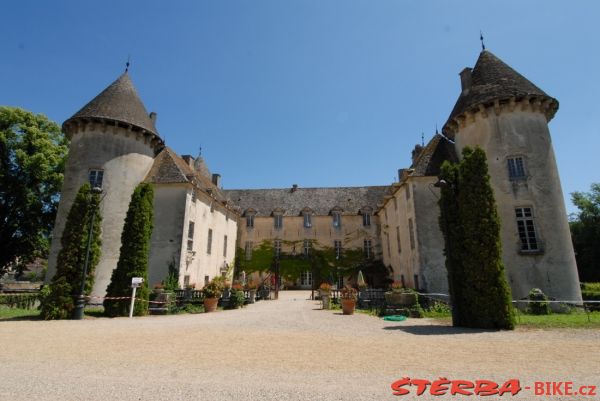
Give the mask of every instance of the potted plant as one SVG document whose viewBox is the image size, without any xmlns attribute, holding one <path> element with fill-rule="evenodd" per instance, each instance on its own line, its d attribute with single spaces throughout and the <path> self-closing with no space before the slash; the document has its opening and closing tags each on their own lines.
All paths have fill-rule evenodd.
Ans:
<svg viewBox="0 0 600 401">
<path fill-rule="evenodd" d="M 331 286 L 328 282 L 323 282 L 319 287 L 320 296 L 322 301 L 323 309 L 330 309 L 330 298 Z"/>
<path fill-rule="evenodd" d="M 254 282 L 254 281 L 250 279 L 247 283 L 245 287 L 248 292 L 248 303 L 252 304 L 255 303 L 257 290 L 257 286 Z"/>
<path fill-rule="evenodd" d="M 202 289 L 202 293 L 204 298 L 203 302 L 204 304 L 205 312 L 213 312 L 216 310 L 219 298 L 220 298 L 223 292 L 223 287 L 221 282 L 213 279 L 212 281 L 205 285 Z"/>
<path fill-rule="evenodd" d="M 243 285 L 237 282 L 232 285 L 228 304 L 228 308 L 233 309 L 237 309 L 243 307 L 245 301 L 245 297 Z"/>
<path fill-rule="evenodd" d="M 357 290 L 349 286 L 345 286 L 340 292 L 340 297 L 342 306 L 343 314 L 346 315 L 352 315 L 355 309 L 357 297 Z"/>
<path fill-rule="evenodd" d="M 164 292 L 164 285 L 161 283 L 156 283 L 153 287 L 153 293 L 155 294 L 159 294 Z"/>
</svg>

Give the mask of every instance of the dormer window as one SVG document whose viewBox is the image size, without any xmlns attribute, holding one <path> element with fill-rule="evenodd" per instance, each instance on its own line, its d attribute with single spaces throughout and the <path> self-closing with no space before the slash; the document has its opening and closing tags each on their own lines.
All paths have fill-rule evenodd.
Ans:
<svg viewBox="0 0 600 401">
<path fill-rule="evenodd" d="M 312 226 L 312 210 L 308 208 L 304 208 L 301 213 L 303 217 L 303 224 L 304 228 L 311 228 Z"/>
<path fill-rule="evenodd" d="M 360 211 L 361 216 L 362 214 L 363 226 L 367 227 L 371 226 L 372 207 L 363 207 Z"/>
<path fill-rule="evenodd" d="M 274 221 L 274 228 L 277 230 L 282 229 L 283 225 L 283 210 L 278 208 L 274 210 L 272 214 Z"/>
<path fill-rule="evenodd" d="M 333 209 L 332 209 L 331 213 L 332 217 L 332 223 L 334 228 L 339 229 L 341 228 L 342 220 L 342 209 L 338 207 L 337 207 Z"/>
<path fill-rule="evenodd" d="M 256 214 L 256 211 L 252 209 L 248 209 L 245 213 L 246 221 L 246 225 L 248 229 L 250 229 L 254 227 L 254 218 Z"/>
</svg>

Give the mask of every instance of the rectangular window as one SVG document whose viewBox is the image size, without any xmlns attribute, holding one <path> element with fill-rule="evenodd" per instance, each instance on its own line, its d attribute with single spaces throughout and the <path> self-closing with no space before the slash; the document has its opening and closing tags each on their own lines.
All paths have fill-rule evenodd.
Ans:
<svg viewBox="0 0 600 401">
<path fill-rule="evenodd" d="M 344 276 L 342 274 L 338 274 L 337 281 L 337 288 L 340 289 L 344 288 Z"/>
<path fill-rule="evenodd" d="M 88 180 L 92 188 L 102 188 L 103 178 L 103 170 L 93 169 L 95 170 L 89 170 Z"/>
<path fill-rule="evenodd" d="M 396 226 L 396 235 L 397 243 L 398 253 L 400 253 L 402 252 L 401 247 L 400 227 Z"/>
<path fill-rule="evenodd" d="M 411 196 L 410 186 L 407 184 L 405 188 L 406 195 L 406 199 L 409 200 Z"/>
<path fill-rule="evenodd" d="M 532 208 L 528 207 L 524 207 L 515 209 L 518 230 L 521 246 L 521 251 L 539 251 L 539 245 L 536 232 L 533 215 Z"/>
<path fill-rule="evenodd" d="M 404 274 L 401 274 L 401 283 L 402 287 L 406 288 L 404 287 L 406 287 L 405 281 L 405 277 Z"/>
<path fill-rule="evenodd" d="M 341 259 L 343 250 L 342 249 L 342 241 L 340 240 L 335 240 L 334 243 L 335 256 L 337 260 Z"/>
<path fill-rule="evenodd" d="M 390 244 L 389 233 L 386 232 L 385 235 L 386 239 L 387 249 L 388 256 L 391 256 Z"/>
<path fill-rule="evenodd" d="M 194 235 L 195 223 L 191 221 L 190 221 L 188 225 L 188 232 L 187 247 L 187 251 L 193 251 L 193 243 Z"/>
<path fill-rule="evenodd" d="M 281 229 L 283 225 L 283 216 L 280 214 L 276 214 L 278 215 L 274 215 L 274 228 L 277 229 Z"/>
<path fill-rule="evenodd" d="M 210 281 L 210 279 L 209 275 L 205 275 L 204 278 L 204 285 L 208 285 Z"/>
<path fill-rule="evenodd" d="M 415 274 L 414 277 L 414 286 L 416 290 L 419 290 L 420 286 L 419 281 L 419 275 Z"/>
<path fill-rule="evenodd" d="M 207 250 L 207 254 L 211 254 L 212 246 L 212 239 L 213 231 L 212 229 L 208 229 L 208 233 Z"/>
<path fill-rule="evenodd" d="M 363 220 L 363 226 L 365 226 L 366 227 L 371 225 L 371 214 L 368 212 L 363 212 L 363 216 L 362 214 Z"/>
<path fill-rule="evenodd" d="M 305 228 L 309 228 L 312 226 L 311 219 L 311 215 L 310 213 L 306 213 L 303 215 L 304 221 L 304 226 Z"/>
<path fill-rule="evenodd" d="M 227 255 L 228 238 L 227 235 L 224 235 L 224 242 L 223 253 L 223 257 L 226 257 Z"/>
<path fill-rule="evenodd" d="M 188 275 L 184 275 L 184 287 L 187 288 L 189 286 L 190 282 L 190 276 Z"/>
<path fill-rule="evenodd" d="M 394 206 L 396 212 L 398 209 L 397 197 L 396 199 L 395 195 L 393 199 L 394 201 Z"/>
<path fill-rule="evenodd" d="M 340 229 L 341 227 L 341 220 L 342 216 L 341 213 L 337 212 L 335 212 L 332 214 L 333 220 L 333 227 L 337 229 Z"/>
<path fill-rule="evenodd" d="M 253 214 L 251 215 L 247 215 L 246 218 L 247 228 L 253 228 L 254 226 L 254 216 Z"/>
<path fill-rule="evenodd" d="M 303 255 L 306 257 L 308 257 L 310 253 L 311 245 L 311 244 L 310 240 L 304 240 L 303 245 Z"/>
<path fill-rule="evenodd" d="M 372 240 L 368 239 L 365 239 L 364 242 L 363 253 L 364 251 L 364 256 L 366 259 L 370 259 L 372 256 Z"/>
<path fill-rule="evenodd" d="M 245 246 L 245 259 L 248 261 L 252 259 L 252 253 L 253 245 L 251 241 L 246 241 Z"/>
<path fill-rule="evenodd" d="M 282 245 L 282 241 L 280 240 L 275 240 L 274 243 L 274 255 L 278 258 L 281 254 Z"/>
<path fill-rule="evenodd" d="M 507 159 L 507 163 L 509 176 L 509 179 L 514 180 L 526 178 L 524 166 L 524 161 L 522 157 L 513 157 Z"/>
<path fill-rule="evenodd" d="M 310 271 L 303 271 L 302 273 L 301 271 L 300 281 L 300 285 L 303 286 L 312 286 L 313 281 L 312 272 Z"/>
<path fill-rule="evenodd" d="M 409 229 L 410 243 L 411 249 L 414 249 L 415 247 L 415 240 L 413 222 L 412 217 L 410 220 L 409 218 Z"/>
</svg>

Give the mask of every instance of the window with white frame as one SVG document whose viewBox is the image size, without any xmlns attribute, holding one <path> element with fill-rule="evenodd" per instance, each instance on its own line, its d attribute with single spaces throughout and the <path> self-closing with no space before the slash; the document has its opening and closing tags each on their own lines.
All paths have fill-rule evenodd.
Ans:
<svg viewBox="0 0 600 401">
<path fill-rule="evenodd" d="M 303 243 L 303 255 L 306 257 L 308 257 L 310 253 L 311 247 L 311 241 L 309 240 L 304 240 Z"/>
<path fill-rule="evenodd" d="M 194 237 L 195 223 L 191 220 L 188 225 L 188 230 L 187 247 L 187 251 L 193 251 L 193 243 Z"/>
<path fill-rule="evenodd" d="M 254 214 L 247 214 L 246 217 L 246 224 L 247 228 L 253 228 L 254 226 Z"/>
<path fill-rule="evenodd" d="M 305 211 L 301 214 L 303 214 L 303 225 L 305 228 L 309 228 L 312 227 L 312 213 L 309 211 Z"/>
<path fill-rule="evenodd" d="M 515 209 L 519 239 L 520 239 L 520 249 L 525 252 L 532 251 L 540 251 L 539 243 L 535 226 L 533 211 L 531 207 L 521 207 Z"/>
<path fill-rule="evenodd" d="M 283 215 L 280 213 L 278 213 L 273 215 L 274 219 L 274 228 L 277 229 L 281 229 L 283 226 Z"/>
<path fill-rule="evenodd" d="M 104 171 L 100 169 L 90 169 L 89 172 L 88 176 L 88 180 L 92 188 L 102 188 L 103 180 L 103 175 Z"/>
<path fill-rule="evenodd" d="M 280 257 L 282 248 L 282 241 L 277 239 L 275 240 L 274 241 L 274 256 L 276 257 Z"/>
<path fill-rule="evenodd" d="M 300 285 L 305 286 L 312 286 L 313 280 L 312 272 L 310 271 L 302 271 L 300 277 Z"/>
<path fill-rule="evenodd" d="M 333 227 L 340 230 L 341 226 L 342 215 L 340 211 L 333 211 L 332 213 L 333 223 Z"/>
<path fill-rule="evenodd" d="M 335 254 L 335 258 L 338 260 L 342 258 L 343 252 L 342 245 L 342 241 L 340 240 L 334 240 L 334 246 Z"/>
<path fill-rule="evenodd" d="M 212 243 L 213 231 L 212 229 L 208 229 L 208 233 L 207 248 L 207 254 L 211 254 L 212 247 Z"/>
<path fill-rule="evenodd" d="M 363 245 L 363 250 L 364 256 L 367 260 L 368 259 L 372 258 L 373 254 L 372 245 L 372 240 L 370 239 L 365 239 Z"/>
<path fill-rule="evenodd" d="M 362 223 L 364 227 L 369 227 L 371 224 L 371 220 L 372 210 L 369 206 L 369 208 L 365 207 L 360 210 L 360 212 L 362 215 Z"/>
<path fill-rule="evenodd" d="M 525 170 L 524 161 L 523 157 L 519 156 L 507 158 L 507 163 L 509 178 L 511 180 L 517 180 L 526 178 Z"/>
</svg>

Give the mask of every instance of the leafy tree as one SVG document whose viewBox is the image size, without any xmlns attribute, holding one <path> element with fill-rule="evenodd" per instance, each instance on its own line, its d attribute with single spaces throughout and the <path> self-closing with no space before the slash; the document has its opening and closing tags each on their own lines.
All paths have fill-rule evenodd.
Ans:
<svg viewBox="0 0 600 401">
<path fill-rule="evenodd" d="M 501 255 L 500 224 L 489 176 L 485 152 L 479 148 L 471 149 L 467 147 L 463 149 L 463 157 L 458 166 L 458 180 L 455 172 L 446 165 L 443 170 L 455 179 L 453 185 L 442 192 L 440 203 L 442 210 L 441 228 L 447 238 L 446 251 L 450 243 L 451 254 L 448 262 L 450 285 L 453 296 L 453 305 L 457 307 L 455 324 L 466 327 L 508 329 L 514 329 L 514 318 L 510 289 L 506 280 Z"/>
<path fill-rule="evenodd" d="M 101 241 L 100 239 L 101 225 L 99 206 L 101 200 L 100 195 L 91 191 L 91 186 L 87 183 L 80 188 L 69 212 L 61 240 L 61 249 L 57 257 L 57 270 L 49 286 L 42 295 L 41 308 L 41 316 L 45 319 L 64 319 L 70 317 L 74 308 L 75 299 L 79 294 L 87 250 L 92 213 L 96 213 L 93 224 L 87 273 L 84 290 L 84 294 L 89 295 L 93 287 L 95 266 L 99 262 Z"/>
<path fill-rule="evenodd" d="M 572 201 L 579 210 L 579 212 L 571 218 L 570 224 L 572 239 L 575 251 L 580 280 L 583 282 L 596 282 L 600 281 L 600 183 L 593 183 L 590 188 L 590 192 L 575 192 L 571 194 Z"/>
<path fill-rule="evenodd" d="M 63 180 L 64 165 L 68 149 L 67 141 L 57 124 L 47 119 L 44 115 L 31 113 L 22 109 L 9 107 L 0 107 L 0 278 L 9 266 L 13 266 L 20 272 L 26 264 L 38 257 L 46 257 L 49 249 L 49 238 L 54 223 L 58 202 L 59 194 Z"/>
<path fill-rule="evenodd" d="M 147 279 L 148 271 L 148 259 L 150 244 L 150 240 L 153 228 L 153 199 L 154 195 L 152 184 L 142 183 L 136 187 L 131 199 L 126 217 L 121 239 L 120 257 L 116 268 L 112 273 L 111 281 L 107 289 L 107 297 L 128 297 L 131 293 L 131 277 L 141 277 L 145 280 L 137 290 L 136 297 L 147 302 L 135 302 L 134 314 L 138 316 L 147 314 L 149 295 Z M 130 300 L 108 300 L 104 301 L 105 314 L 109 316 L 126 316 L 129 312 Z"/>
</svg>

